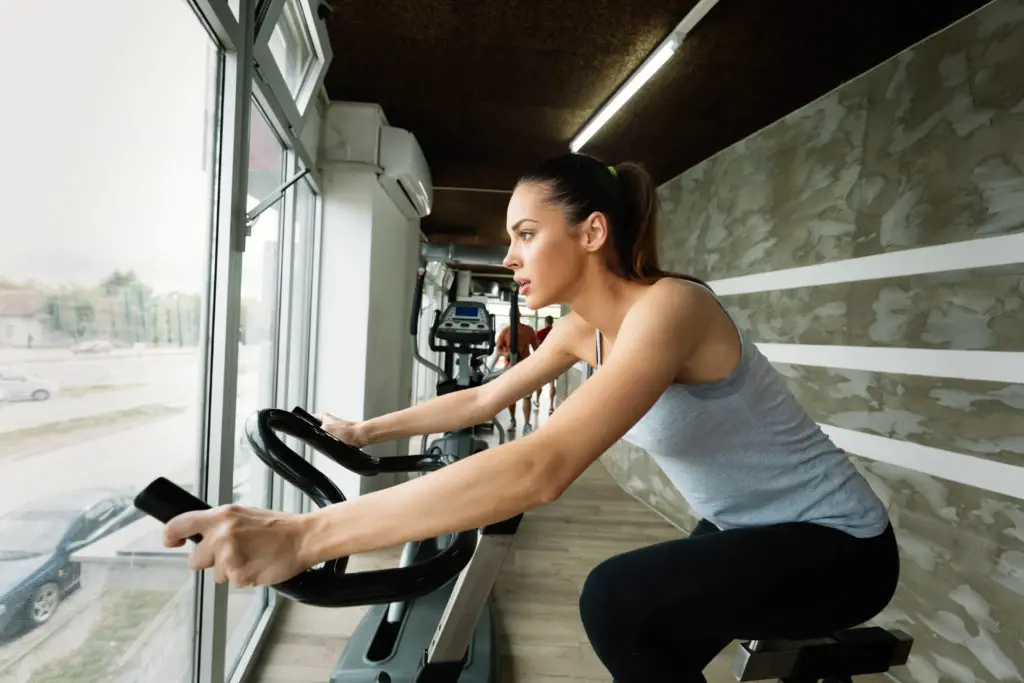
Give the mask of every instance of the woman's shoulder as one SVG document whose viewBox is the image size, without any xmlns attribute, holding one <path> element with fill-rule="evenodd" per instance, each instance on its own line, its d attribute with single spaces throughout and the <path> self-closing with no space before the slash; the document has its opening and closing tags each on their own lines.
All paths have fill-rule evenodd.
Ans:
<svg viewBox="0 0 1024 683">
<path fill-rule="evenodd" d="M 675 338 L 685 338 L 694 351 L 707 337 L 710 329 L 714 328 L 724 312 L 716 297 L 707 288 L 696 283 L 671 277 L 664 277 L 650 285 L 634 303 L 623 321 L 623 331 L 629 330 L 634 334 L 655 339 Z"/>
<path fill-rule="evenodd" d="M 631 311 L 643 316 L 657 315 L 665 317 L 677 322 L 684 322 L 692 321 L 694 317 L 698 317 L 710 307 L 717 308 L 719 303 L 709 289 L 696 283 L 673 277 L 663 277 L 647 287 L 643 294 L 636 302 Z"/>
<path fill-rule="evenodd" d="M 594 343 L 596 330 L 595 326 L 589 323 L 576 313 L 571 311 L 562 315 L 544 339 L 544 344 L 541 348 L 550 344 L 551 348 L 571 355 L 574 359 L 587 361 L 593 354 Z"/>
</svg>

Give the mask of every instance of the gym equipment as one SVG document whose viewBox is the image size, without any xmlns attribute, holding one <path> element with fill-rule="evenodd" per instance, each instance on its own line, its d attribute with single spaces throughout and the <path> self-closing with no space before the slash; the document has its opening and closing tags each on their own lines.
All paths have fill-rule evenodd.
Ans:
<svg viewBox="0 0 1024 683">
<path fill-rule="evenodd" d="M 914 639 L 902 630 L 877 627 L 861 627 L 841 631 L 829 637 L 803 640 L 753 640 L 741 643 L 734 658 L 732 672 L 737 681 L 748 681 L 778 679 L 784 683 L 852 683 L 852 676 L 887 672 L 891 667 L 906 665 Z"/>
<path fill-rule="evenodd" d="M 519 362 L 518 330 L 520 319 L 520 313 L 518 305 L 519 289 L 519 284 L 513 281 L 511 285 L 510 306 L 510 323 L 509 330 L 510 334 L 509 351 L 509 368 Z"/>
<path fill-rule="evenodd" d="M 392 680 L 413 680 L 408 674 L 416 669 L 431 634 L 450 618 L 454 596 L 460 589 L 460 584 L 446 584 L 414 600 L 371 607 L 352 635 L 331 677 L 331 683 L 374 681 L 387 661 Z M 439 367 L 421 356 L 418 350 L 418 328 L 426 269 L 421 267 L 417 272 L 410 323 L 415 358 L 439 375 L 436 391 L 438 396 L 479 386 L 488 380 L 481 364 L 494 350 L 494 318 L 481 303 L 469 300 L 457 300 L 452 289 L 445 310 L 435 310 L 427 339 L 431 350 L 445 354 L 444 368 Z M 507 549 L 506 543 L 489 554 L 480 555 L 481 572 L 492 577 L 487 582 L 475 581 L 473 589 L 480 594 L 465 599 L 480 605 L 459 626 L 470 640 L 470 655 L 458 681 L 465 683 L 486 683 L 496 680 L 498 661 L 489 593 L 494 577 Z M 479 425 L 446 433 L 432 443 L 426 453 L 455 461 L 485 450 L 489 444 L 475 435 Z M 431 539 L 405 545 L 400 562 L 400 568 L 429 560 L 445 547 L 447 539 Z M 504 433 L 494 420 L 500 434 L 500 441 L 504 443 Z M 395 670 L 404 678 L 394 679 Z"/>
<path fill-rule="evenodd" d="M 419 353 L 417 340 L 426 268 L 419 267 L 417 274 L 410 324 L 415 359 L 439 375 L 435 393 L 440 396 L 456 391 L 477 387 L 500 374 L 486 374 L 484 365 L 487 357 L 495 350 L 494 318 L 482 303 L 470 300 L 452 300 L 443 311 L 435 309 L 427 343 L 432 351 L 445 353 L 445 369 L 429 361 Z M 487 441 L 476 438 L 476 431 L 484 425 L 477 425 L 445 434 L 431 445 L 430 452 L 436 448 L 460 458 L 487 449 Z M 487 424 L 487 428 L 497 429 L 500 434 L 500 442 L 504 443 L 504 432 L 496 419 Z M 424 435 L 424 450 L 427 441 Z"/>
<path fill-rule="evenodd" d="M 369 623 L 373 627 L 373 637 L 357 646 L 352 641 L 331 677 L 331 683 L 482 683 L 497 680 L 497 663 L 489 620 L 485 629 L 477 625 L 488 615 L 488 598 L 495 579 L 522 518 L 522 513 L 499 523 L 422 543 L 423 548 L 433 545 L 433 552 L 421 552 L 410 566 L 346 574 L 347 558 L 335 558 L 272 587 L 283 595 L 302 603 L 327 607 L 374 605 L 360 628 Z M 279 409 L 260 410 L 246 421 L 245 432 L 253 451 L 271 470 L 308 495 L 321 507 L 346 500 L 342 493 L 325 475 L 282 442 L 275 430 L 299 439 L 347 469 L 363 476 L 388 472 L 430 472 L 453 462 L 453 457 L 437 453 L 377 458 L 345 444 L 321 429 L 319 421 L 297 407 L 291 412 Z M 135 507 L 165 523 L 184 511 L 206 509 L 210 506 L 166 479 L 158 477 L 135 498 Z M 391 625 L 384 620 L 386 604 L 413 600 L 402 621 Z M 433 607 L 443 594 L 440 611 Z"/>
</svg>

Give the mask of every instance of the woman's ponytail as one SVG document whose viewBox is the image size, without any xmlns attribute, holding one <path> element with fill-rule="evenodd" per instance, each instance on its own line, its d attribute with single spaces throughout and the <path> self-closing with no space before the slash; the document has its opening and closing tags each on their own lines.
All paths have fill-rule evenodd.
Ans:
<svg viewBox="0 0 1024 683">
<path fill-rule="evenodd" d="M 614 167 L 623 202 L 622 223 L 618 236 L 623 243 L 619 252 L 620 261 L 627 277 L 644 281 L 656 279 L 663 275 L 658 263 L 657 246 L 657 224 L 658 206 L 656 190 L 650 176 L 642 166 L 632 162 L 623 162 Z"/>
</svg>

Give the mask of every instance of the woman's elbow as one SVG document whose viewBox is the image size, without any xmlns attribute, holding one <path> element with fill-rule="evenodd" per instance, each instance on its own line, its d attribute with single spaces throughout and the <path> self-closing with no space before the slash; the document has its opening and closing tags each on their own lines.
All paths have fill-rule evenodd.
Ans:
<svg viewBox="0 0 1024 683">
<path fill-rule="evenodd" d="M 575 477 L 569 475 L 568 468 L 562 466 L 566 459 L 559 457 L 558 453 L 541 448 L 532 460 L 530 476 L 526 478 L 530 481 L 530 494 L 531 502 L 535 507 L 555 502 L 561 497 L 571 484 Z"/>
<path fill-rule="evenodd" d="M 488 422 L 494 419 L 500 411 L 500 407 L 495 406 L 487 385 L 472 388 L 467 394 L 471 394 L 472 404 L 472 412 L 474 424 Z"/>
<path fill-rule="evenodd" d="M 532 477 L 526 496 L 528 500 L 527 507 L 531 508 L 540 507 L 557 501 L 568 487 L 561 485 L 560 481 L 545 470 L 541 470 L 536 476 Z"/>
</svg>

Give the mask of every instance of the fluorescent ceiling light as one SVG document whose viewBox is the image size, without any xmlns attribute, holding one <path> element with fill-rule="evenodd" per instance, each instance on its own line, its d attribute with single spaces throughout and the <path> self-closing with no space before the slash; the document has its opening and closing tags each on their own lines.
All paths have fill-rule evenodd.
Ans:
<svg viewBox="0 0 1024 683">
<path fill-rule="evenodd" d="M 601 128 L 607 123 L 616 112 L 666 63 L 676 50 L 678 45 L 673 37 L 662 44 L 640 68 L 633 73 L 625 83 L 615 94 L 599 111 L 571 142 L 570 148 L 574 154 Z"/>
<path fill-rule="evenodd" d="M 577 153 L 622 107 L 673 55 L 685 37 L 719 0 L 700 0 L 661 44 L 627 80 L 604 106 L 599 110 L 573 139 L 570 144 L 571 153 Z"/>
</svg>

